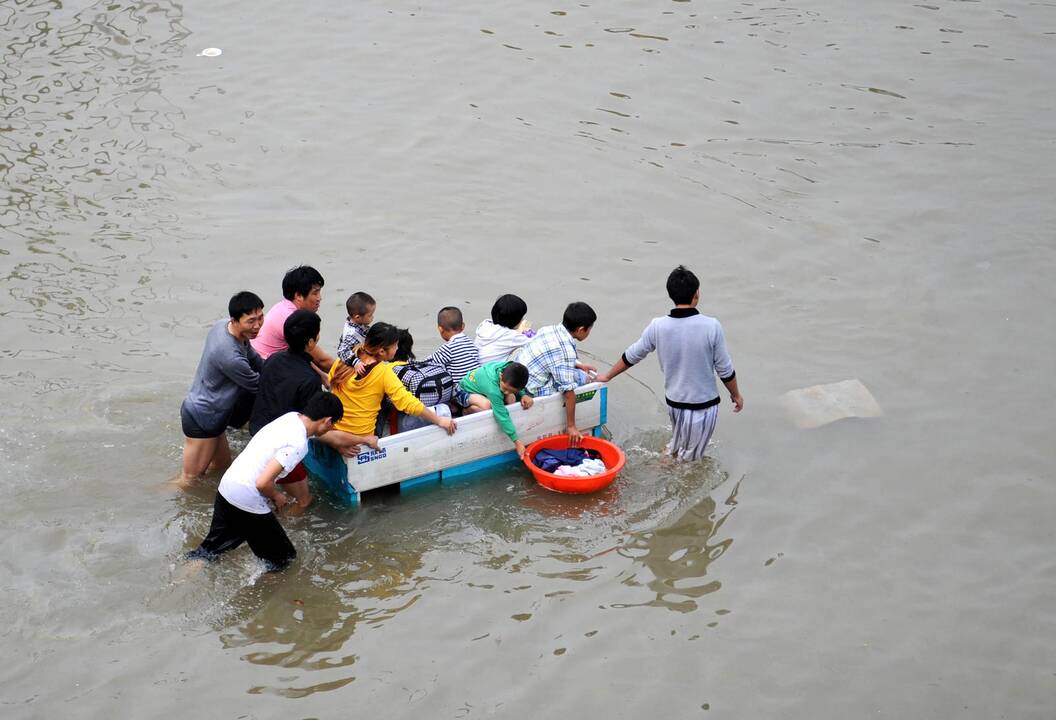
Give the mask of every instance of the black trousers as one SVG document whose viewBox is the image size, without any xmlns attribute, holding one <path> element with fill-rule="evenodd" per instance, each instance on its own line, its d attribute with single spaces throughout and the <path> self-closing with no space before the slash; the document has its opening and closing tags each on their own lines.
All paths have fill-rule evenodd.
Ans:
<svg viewBox="0 0 1056 720">
<path fill-rule="evenodd" d="M 223 553 L 236 548 L 246 541 L 254 554 L 268 565 L 269 572 L 284 569 L 296 556 L 296 550 L 273 513 L 260 514 L 247 512 L 231 504 L 218 492 L 215 499 L 212 521 L 208 534 L 199 547 L 187 555 L 188 559 L 214 560 Z"/>
</svg>

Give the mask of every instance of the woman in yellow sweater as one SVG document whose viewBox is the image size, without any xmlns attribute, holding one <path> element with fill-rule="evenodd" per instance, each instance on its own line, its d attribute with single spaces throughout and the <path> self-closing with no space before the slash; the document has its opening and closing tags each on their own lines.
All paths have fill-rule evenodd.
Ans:
<svg viewBox="0 0 1056 720">
<path fill-rule="evenodd" d="M 383 396 L 387 396 L 398 410 L 407 414 L 421 417 L 453 434 L 457 426 L 453 419 L 437 415 L 407 390 L 394 372 L 390 363 L 397 349 L 399 336 L 397 327 L 379 321 L 371 326 L 363 343 L 356 347 L 353 352 L 365 369 L 361 374 L 341 360 L 335 361 L 329 373 L 332 392 L 341 400 L 344 410 L 343 418 L 334 425 L 334 430 L 359 435 L 373 434 Z"/>
</svg>

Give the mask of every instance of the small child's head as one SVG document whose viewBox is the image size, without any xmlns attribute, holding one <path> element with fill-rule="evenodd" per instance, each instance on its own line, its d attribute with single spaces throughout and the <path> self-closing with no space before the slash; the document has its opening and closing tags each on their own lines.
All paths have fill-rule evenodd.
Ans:
<svg viewBox="0 0 1056 720">
<path fill-rule="evenodd" d="M 527 306 L 524 300 L 514 294 L 504 294 L 496 300 L 491 310 L 491 318 L 494 324 L 515 330 L 523 320 L 527 312 Z"/>
<path fill-rule="evenodd" d="M 363 292 L 355 292 L 349 296 L 346 302 L 346 312 L 350 321 L 357 324 L 370 325 L 373 321 L 374 314 L 376 309 L 376 303 L 373 297 L 367 293 Z"/>
<path fill-rule="evenodd" d="M 445 341 L 464 330 L 464 323 L 462 313 L 457 307 L 448 306 L 441 309 L 438 313 L 437 318 L 438 330 L 440 335 Z"/>
<path fill-rule="evenodd" d="M 502 370 L 500 376 L 500 388 L 503 393 L 511 393 L 515 394 L 525 388 L 528 380 L 529 375 L 527 367 L 521 363 L 513 362 L 509 362 Z"/>
<path fill-rule="evenodd" d="M 383 322 L 379 322 L 372 325 L 366 334 L 364 342 L 359 347 L 361 353 L 368 356 L 376 361 L 383 361 L 392 360 L 397 350 L 399 341 L 399 330 L 393 325 Z"/>
<path fill-rule="evenodd" d="M 415 359 L 413 352 L 413 338 L 408 329 L 398 329 L 398 338 L 397 349 L 393 359 L 396 361 L 409 362 Z"/>
<path fill-rule="evenodd" d="M 563 316 L 562 324 L 575 339 L 581 341 L 587 338 L 597 318 L 596 314 L 590 306 L 583 302 L 572 302 L 567 307 Z"/>
<path fill-rule="evenodd" d="M 700 283 L 695 274 L 680 264 L 670 274 L 667 280 L 666 289 L 672 301 L 677 305 L 695 305 L 699 300 L 699 291 Z"/>
<path fill-rule="evenodd" d="M 396 327 L 387 323 L 379 322 L 374 324 L 368 329 L 364 341 L 360 344 L 355 346 L 354 353 L 360 362 L 370 365 L 379 362 L 392 360 L 397 350 L 399 339 L 399 332 Z M 357 374 L 352 365 L 345 361 L 339 359 L 335 364 L 331 377 L 331 387 L 340 387 Z"/>
</svg>

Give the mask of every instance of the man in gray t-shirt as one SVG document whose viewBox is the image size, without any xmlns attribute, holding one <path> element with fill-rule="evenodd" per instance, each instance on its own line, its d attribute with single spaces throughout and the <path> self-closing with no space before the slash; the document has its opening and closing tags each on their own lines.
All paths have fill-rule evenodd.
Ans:
<svg viewBox="0 0 1056 720">
<path fill-rule="evenodd" d="M 672 439 L 666 450 L 673 458 L 684 460 L 696 460 L 703 457 L 717 420 L 719 397 L 716 374 L 728 390 L 736 413 L 742 409 L 743 403 L 721 325 L 717 319 L 700 314 L 696 308 L 700 298 L 699 281 L 694 274 L 682 265 L 669 274 L 667 290 L 675 305 L 668 316 L 653 319 L 638 340 L 630 346 L 608 372 L 597 376 L 596 381 L 607 382 L 642 360 L 651 352 L 656 351 L 665 380 L 665 396 L 673 432 Z"/>
<path fill-rule="evenodd" d="M 211 466 L 224 470 L 232 461 L 225 433 L 228 424 L 242 425 L 248 418 L 248 413 L 237 413 L 246 417 L 233 418 L 236 408 L 250 407 L 257 390 L 262 360 L 249 343 L 259 332 L 263 322 L 263 301 L 253 292 L 241 291 L 229 300 L 229 319 L 218 321 L 211 328 L 189 392 L 181 407 L 181 424 L 185 436 L 181 482 L 186 485 L 201 475 Z"/>
</svg>

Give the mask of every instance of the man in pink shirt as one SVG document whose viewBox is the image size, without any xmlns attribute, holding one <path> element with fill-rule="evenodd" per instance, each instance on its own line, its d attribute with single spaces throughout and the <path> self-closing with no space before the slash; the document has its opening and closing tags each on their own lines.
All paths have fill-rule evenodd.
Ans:
<svg viewBox="0 0 1056 720">
<path fill-rule="evenodd" d="M 271 307 L 265 315 L 263 324 L 256 338 L 252 342 L 253 349 L 265 360 L 272 354 L 288 347 L 282 331 L 285 321 L 294 311 L 301 309 L 317 312 L 321 304 L 321 289 L 324 284 L 324 279 L 318 271 L 310 266 L 298 266 L 288 271 L 282 281 L 283 300 Z M 334 359 L 317 344 L 311 353 L 313 362 L 325 378 L 333 364 Z"/>
</svg>

